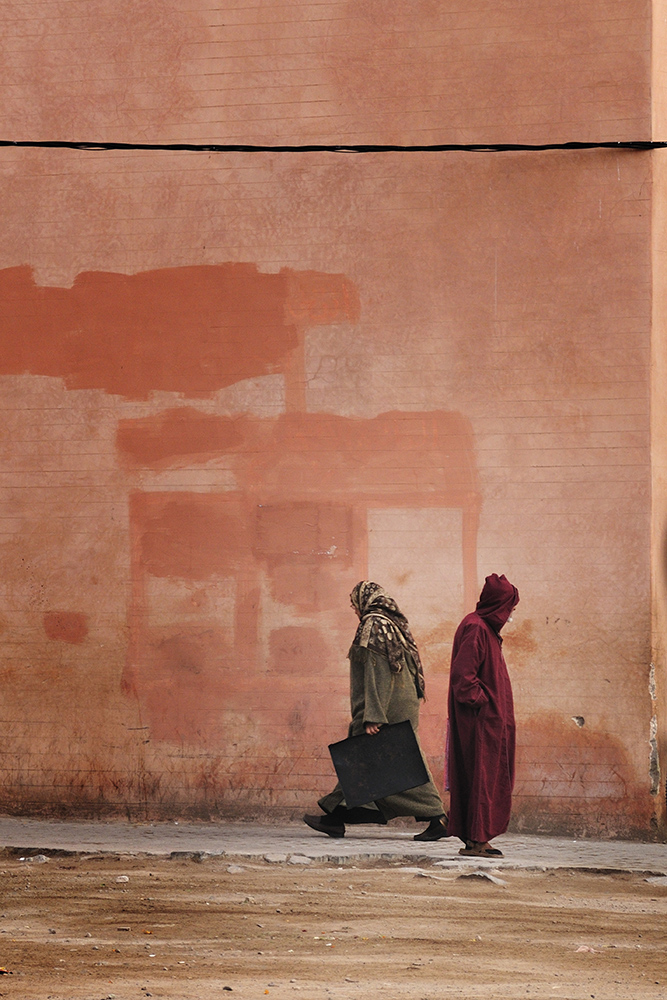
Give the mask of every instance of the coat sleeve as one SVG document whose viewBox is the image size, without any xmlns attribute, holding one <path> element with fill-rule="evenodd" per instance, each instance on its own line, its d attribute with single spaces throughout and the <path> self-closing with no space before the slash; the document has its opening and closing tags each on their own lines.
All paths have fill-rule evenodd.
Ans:
<svg viewBox="0 0 667 1000">
<path fill-rule="evenodd" d="M 393 679 L 389 665 L 386 658 L 369 649 L 364 648 L 364 700 L 363 723 L 387 724 L 386 710 L 389 704 L 393 688 Z"/>
<path fill-rule="evenodd" d="M 465 628 L 451 666 L 450 681 L 451 690 L 456 701 L 474 708 L 478 708 L 487 703 L 489 699 L 479 679 L 479 670 L 486 654 L 486 638 L 482 630 L 478 625 L 470 624 Z"/>
</svg>

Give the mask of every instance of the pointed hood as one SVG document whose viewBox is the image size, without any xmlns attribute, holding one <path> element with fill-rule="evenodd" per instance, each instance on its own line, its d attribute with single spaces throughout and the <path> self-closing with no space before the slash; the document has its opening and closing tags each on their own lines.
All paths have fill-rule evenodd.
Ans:
<svg viewBox="0 0 667 1000">
<path fill-rule="evenodd" d="M 504 575 L 491 574 L 486 580 L 476 607 L 477 614 L 485 620 L 493 630 L 499 633 L 511 614 L 513 609 L 519 602 L 519 594 L 517 588 L 512 585 Z"/>
</svg>

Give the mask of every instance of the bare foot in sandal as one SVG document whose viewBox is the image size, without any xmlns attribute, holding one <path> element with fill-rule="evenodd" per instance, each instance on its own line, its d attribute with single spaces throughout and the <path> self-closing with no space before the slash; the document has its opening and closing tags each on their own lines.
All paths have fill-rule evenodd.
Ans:
<svg viewBox="0 0 667 1000">
<path fill-rule="evenodd" d="M 463 856 L 482 857 L 495 858 L 504 856 L 500 850 L 491 846 L 488 842 L 483 842 L 467 841 L 465 847 L 460 849 L 458 853 Z"/>
</svg>

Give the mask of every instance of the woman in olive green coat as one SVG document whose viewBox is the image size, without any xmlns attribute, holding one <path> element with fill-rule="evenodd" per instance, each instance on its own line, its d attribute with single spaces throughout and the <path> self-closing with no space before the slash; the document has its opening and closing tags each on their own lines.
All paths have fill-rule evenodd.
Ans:
<svg viewBox="0 0 667 1000">
<path fill-rule="evenodd" d="M 348 736 L 376 735 L 383 725 L 409 720 L 416 734 L 418 729 L 420 704 L 424 697 L 424 675 L 418 651 L 407 621 L 395 602 L 378 584 L 368 581 L 360 581 L 351 592 L 351 604 L 359 619 L 359 625 L 349 652 L 351 708 L 352 718 Z M 345 824 L 368 823 L 384 824 L 398 816 L 414 816 L 416 820 L 429 821 L 429 826 L 415 840 L 436 840 L 446 836 L 446 816 L 441 798 L 429 774 L 429 781 L 425 784 L 353 809 L 346 809 L 342 788 L 338 784 L 331 793 L 318 801 L 324 815 L 317 816 L 305 815 L 304 822 L 312 828 L 333 837 L 342 837 L 345 833 Z"/>
</svg>

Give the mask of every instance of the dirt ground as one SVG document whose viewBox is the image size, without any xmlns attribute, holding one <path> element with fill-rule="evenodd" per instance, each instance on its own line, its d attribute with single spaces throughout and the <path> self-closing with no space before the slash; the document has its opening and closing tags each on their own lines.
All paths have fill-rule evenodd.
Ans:
<svg viewBox="0 0 667 1000">
<path fill-rule="evenodd" d="M 252 863 L 215 859 L 88 856 L 51 857 L 42 862 L 5 855 L 0 858 L 1 909 L 0 935 L 0 997 L 16 1000 L 139 1000 L 146 997 L 197 1000 L 236 995 L 240 1000 L 381 997 L 385 1000 L 438 1000 L 442 998 L 559 998 L 563 1000 L 667 997 L 667 888 L 648 883 L 641 874 L 505 871 L 497 873 L 505 885 L 426 865 L 421 870 L 383 861 L 365 867 Z"/>
</svg>

